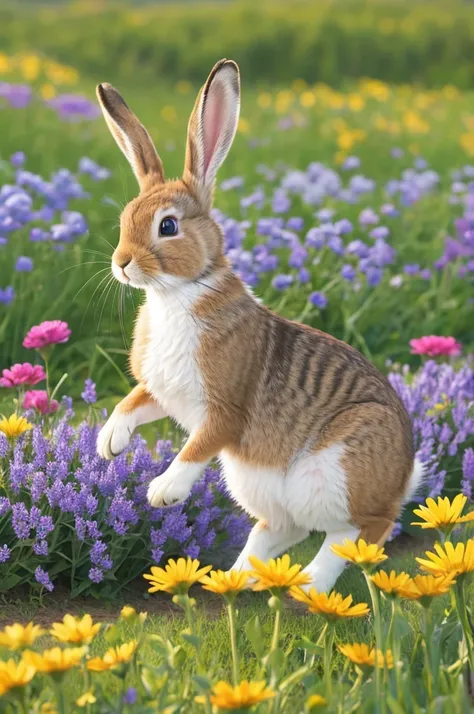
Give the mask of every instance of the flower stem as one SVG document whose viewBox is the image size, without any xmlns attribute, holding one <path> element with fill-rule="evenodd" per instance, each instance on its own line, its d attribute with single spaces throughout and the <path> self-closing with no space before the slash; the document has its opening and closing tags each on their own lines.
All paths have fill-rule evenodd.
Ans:
<svg viewBox="0 0 474 714">
<path fill-rule="evenodd" d="M 329 624 L 326 633 L 324 645 L 324 680 L 326 697 L 329 702 L 332 695 L 332 679 L 331 675 L 332 671 L 332 662 L 333 648 L 335 633 L 335 628 L 333 624 Z"/>
<path fill-rule="evenodd" d="M 401 684 L 400 677 L 401 673 L 400 666 L 400 640 L 397 620 L 400 613 L 400 608 L 399 603 L 396 599 L 392 599 L 392 615 L 387 638 L 388 648 L 391 649 L 393 655 L 395 676 L 395 697 L 398 698 L 401 694 Z"/>
<path fill-rule="evenodd" d="M 374 620 L 374 625 L 376 644 L 376 651 L 380 651 L 384 658 L 384 668 L 376 666 L 374 668 L 376 707 L 375 712 L 385 714 L 386 710 L 386 700 L 382 693 L 382 675 L 385 670 L 385 648 L 383 647 L 382 624 L 380 608 L 380 604 L 379 593 L 376 587 L 373 583 L 368 573 L 364 572 L 371 598 Z M 376 658 L 377 661 L 377 653 Z"/>
<path fill-rule="evenodd" d="M 471 672 L 474 672 L 474 651 L 473 632 L 469 620 L 465 598 L 464 582 L 465 578 L 461 574 L 456 581 L 455 591 L 456 607 L 462 628 L 467 649 L 469 665 Z"/>
<path fill-rule="evenodd" d="M 423 647 L 424 651 L 428 698 L 430 702 L 433 698 L 434 686 L 434 679 L 429 647 L 432 646 L 433 623 L 431 609 L 430 607 L 423 607 L 424 637 Z"/>
<path fill-rule="evenodd" d="M 237 644 L 235 614 L 234 606 L 232 601 L 228 601 L 227 607 L 229 622 L 229 627 L 231 643 L 233 675 L 234 686 L 238 686 L 240 682 L 240 673 L 239 658 Z"/>
</svg>

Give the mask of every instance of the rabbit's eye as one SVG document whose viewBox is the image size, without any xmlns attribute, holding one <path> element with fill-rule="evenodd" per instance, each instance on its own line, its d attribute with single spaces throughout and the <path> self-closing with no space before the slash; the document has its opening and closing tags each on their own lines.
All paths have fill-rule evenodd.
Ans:
<svg viewBox="0 0 474 714">
<path fill-rule="evenodd" d="M 178 232 L 178 222 L 175 218 L 171 217 L 166 217 L 160 222 L 159 232 L 161 236 L 175 236 Z"/>
</svg>

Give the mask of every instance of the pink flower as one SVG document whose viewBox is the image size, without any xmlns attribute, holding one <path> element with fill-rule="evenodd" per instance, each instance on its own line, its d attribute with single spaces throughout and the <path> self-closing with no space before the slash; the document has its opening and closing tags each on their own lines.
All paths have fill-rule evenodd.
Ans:
<svg viewBox="0 0 474 714">
<path fill-rule="evenodd" d="M 59 404 L 57 400 L 48 400 L 48 395 L 46 391 L 38 390 L 33 390 L 25 392 L 23 403 L 23 407 L 26 409 L 36 409 L 39 413 L 44 414 L 52 413 L 57 411 Z"/>
<path fill-rule="evenodd" d="M 26 385 L 32 386 L 45 379 L 46 375 L 44 369 L 41 365 L 36 365 L 34 366 L 29 363 L 19 364 L 18 363 L 13 365 L 10 369 L 4 369 L 0 381 L 0 386 L 9 388 L 27 384 Z"/>
<path fill-rule="evenodd" d="M 31 328 L 27 334 L 23 342 L 23 346 L 29 349 L 40 349 L 50 345 L 67 342 L 71 334 L 71 331 L 66 322 L 58 320 L 52 321 L 45 321 L 38 325 Z"/>
<path fill-rule="evenodd" d="M 433 336 L 426 336 L 419 338 L 410 340 L 411 354 L 427 355 L 431 357 L 440 356 L 457 356 L 461 353 L 462 345 L 453 337 Z"/>
</svg>

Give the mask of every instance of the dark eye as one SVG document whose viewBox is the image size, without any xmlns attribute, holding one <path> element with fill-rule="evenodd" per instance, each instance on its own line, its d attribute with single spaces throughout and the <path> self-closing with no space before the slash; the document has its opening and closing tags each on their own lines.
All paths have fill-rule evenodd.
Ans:
<svg viewBox="0 0 474 714">
<path fill-rule="evenodd" d="M 175 236 L 178 232 L 178 223 L 176 219 L 172 217 L 168 217 L 161 220 L 159 231 L 161 236 Z"/>
</svg>

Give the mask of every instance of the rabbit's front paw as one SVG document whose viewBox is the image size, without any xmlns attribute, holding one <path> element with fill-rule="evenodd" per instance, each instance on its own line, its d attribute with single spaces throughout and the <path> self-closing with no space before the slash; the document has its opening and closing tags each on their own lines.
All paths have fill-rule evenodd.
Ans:
<svg viewBox="0 0 474 714">
<path fill-rule="evenodd" d="M 156 507 L 170 506 L 185 501 L 190 494 L 190 489 L 187 484 L 179 481 L 171 474 L 169 475 L 165 473 L 151 481 L 148 488 L 147 499 L 151 506 Z"/>
<path fill-rule="evenodd" d="M 129 443 L 134 430 L 134 426 L 131 422 L 131 416 L 118 413 L 114 410 L 110 417 L 99 433 L 97 441 L 97 453 L 103 458 L 110 460 L 119 454 L 126 448 Z"/>
</svg>

